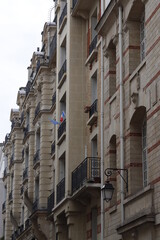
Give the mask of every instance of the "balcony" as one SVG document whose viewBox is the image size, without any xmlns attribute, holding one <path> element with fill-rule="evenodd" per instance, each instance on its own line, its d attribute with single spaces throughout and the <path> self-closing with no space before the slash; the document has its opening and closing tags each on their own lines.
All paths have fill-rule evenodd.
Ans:
<svg viewBox="0 0 160 240">
<path fill-rule="evenodd" d="M 31 90 L 32 85 L 31 81 L 28 81 L 26 87 L 26 96 L 28 96 L 28 95 Z"/>
<path fill-rule="evenodd" d="M 4 178 L 8 177 L 7 176 L 7 166 L 4 170 L 3 177 Z"/>
<path fill-rule="evenodd" d="M 56 190 L 57 196 L 56 194 L 56 199 L 57 205 L 65 196 L 65 178 L 63 178 L 57 185 L 57 192 Z"/>
<path fill-rule="evenodd" d="M 32 211 L 34 212 L 38 210 L 39 200 L 40 199 L 36 199 L 33 204 Z"/>
<path fill-rule="evenodd" d="M 14 152 L 11 156 L 10 160 L 10 164 L 11 166 L 14 162 Z"/>
<path fill-rule="evenodd" d="M 29 228 L 31 226 L 31 222 L 30 219 L 27 219 L 25 222 L 25 230 Z"/>
<path fill-rule="evenodd" d="M 7 201 L 3 202 L 2 207 L 2 214 L 6 209 L 6 202 Z"/>
<path fill-rule="evenodd" d="M 56 61 L 56 56 L 57 42 L 57 31 L 54 35 L 52 40 L 50 44 L 50 49 L 49 60 L 50 62 L 54 60 L 55 63 Z"/>
<path fill-rule="evenodd" d="M 28 167 L 26 167 L 23 172 L 23 181 L 26 181 L 28 178 Z"/>
<path fill-rule="evenodd" d="M 12 201 L 13 198 L 13 194 L 12 189 L 9 194 L 9 201 Z"/>
<path fill-rule="evenodd" d="M 58 129 L 58 144 L 60 144 L 63 140 L 65 138 L 66 128 L 66 118 L 61 124 Z"/>
<path fill-rule="evenodd" d="M 35 154 L 33 160 L 34 169 L 39 163 L 40 159 L 40 149 L 38 149 Z"/>
<path fill-rule="evenodd" d="M 24 129 L 24 138 L 27 137 L 27 136 L 29 132 L 29 124 L 27 124 L 27 125 Z"/>
<path fill-rule="evenodd" d="M 52 97 L 52 105 L 53 107 L 56 103 L 56 92 L 55 92 Z"/>
<path fill-rule="evenodd" d="M 51 213 L 53 208 L 54 208 L 54 192 L 52 192 L 52 193 L 48 198 L 48 200 L 47 209 L 49 215 Z"/>
<path fill-rule="evenodd" d="M 23 195 L 24 191 L 24 186 L 21 186 L 20 190 L 20 194 Z"/>
<path fill-rule="evenodd" d="M 60 17 L 59 20 L 59 33 L 61 33 L 67 19 L 67 2 L 64 7 Z"/>
<path fill-rule="evenodd" d="M 66 69 L 67 61 L 65 60 L 58 74 L 58 88 L 60 88 L 65 80 L 66 78 Z"/>
<path fill-rule="evenodd" d="M 89 46 L 89 55 L 87 59 L 86 64 L 91 63 L 97 58 L 97 54 L 98 52 L 96 47 L 97 43 L 97 34 L 92 41 Z"/>
<path fill-rule="evenodd" d="M 55 141 L 54 141 L 51 146 L 51 156 L 55 154 Z"/>
<path fill-rule="evenodd" d="M 96 122 L 97 122 L 98 115 L 97 110 L 97 106 L 98 100 L 96 99 L 90 107 L 88 111 L 89 113 L 89 119 L 87 123 L 87 125 L 93 126 L 92 125 Z"/>
<path fill-rule="evenodd" d="M 36 107 L 35 112 L 35 118 L 36 118 L 40 111 L 40 102 L 39 102 Z"/>
<path fill-rule="evenodd" d="M 83 162 L 72 172 L 72 194 L 84 186 L 88 183 L 94 184 L 95 183 L 100 183 L 100 158 L 94 157 L 86 157 Z"/>
<path fill-rule="evenodd" d="M 24 230 L 24 225 L 22 223 L 19 227 L 19 233 L 21 234 Z"/>
<path fill-rule="evenodd" d="M 92 6 L 95 4 L 95 0 L 73 0 L 72 11 L 72 16 L 80 16 L 85 19 L 87 19 L 89 15 L 89 11 L 90 11 Z"/>
</svg>

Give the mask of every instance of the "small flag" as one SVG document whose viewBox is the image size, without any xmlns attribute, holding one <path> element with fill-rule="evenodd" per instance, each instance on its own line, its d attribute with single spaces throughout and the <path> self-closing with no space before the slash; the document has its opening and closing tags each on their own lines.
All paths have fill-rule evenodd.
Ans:
<svg viewBox="0 0 160 240">
<path fill-rule="evenodd" d="M 66 116 L 65 112 L 63 110 L 60 118 L 60 119 L 61 124 L 64 120 Z"/>
<path fill-rule="evenodd" d="M 50 119 L 50 120 L 54 125 L 61 124 L 59 122 L 53 119 Z"/>
</svg>

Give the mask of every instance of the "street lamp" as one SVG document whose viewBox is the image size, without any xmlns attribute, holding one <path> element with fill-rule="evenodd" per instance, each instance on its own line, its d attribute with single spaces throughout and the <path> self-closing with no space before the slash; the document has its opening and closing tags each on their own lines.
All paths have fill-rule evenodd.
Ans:
<svg viewBox="0 0 160 240">
<path fill-rule="evenodd" d="M 106 168 L 108 169 L 105 169 L 104 174 L 107 176 L 107 180 L 101 189 L 102 193 L 103 199 L 104 200 L 107 202 L 111 201 L 113 195 L 114 189 L 113 185 L 109 182 L 109 177 L 114 173 L 112 172 L 117 172 L 121 177 L 125 183 L 126 185 L 126 190 L 128 193 L 128 170 L 126 169 L 110 168 Z M 126 173 L 126 179 L 122 176 L 121 171 L 125 171 Z"/>
</svg>

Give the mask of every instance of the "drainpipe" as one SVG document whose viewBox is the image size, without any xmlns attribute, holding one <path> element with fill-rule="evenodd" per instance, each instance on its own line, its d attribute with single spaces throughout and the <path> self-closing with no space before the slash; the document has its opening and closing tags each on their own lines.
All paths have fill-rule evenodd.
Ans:
<svg viewBox="0 0 160 240">
<path fill-rule="evenodd" d="M 104 69 L 103 52 L 103 37 L 101 37 L 101 188 L 103 187 L 104 181 Z M 104 202 L 102 194 L 102 190 L 101 192 L 101 240 L 105 239 L 104 238 L 104 213 Z M 101 0 L 101 17 L 104 11 L 104 0 Z"/>
<path fill-rule="evenodd" d="M 119 52 L 120 70 L 119 74 L 120 80 L 120 165 L 123 170 L 124 168 L 124 122 L 123 105 L 123 57 L 122 40 L 122 6 L 119 6 Z M 122 178 L 121 179 L 121 224 L 125 223 L 124 222 L 124 182 Z M 123 179 L 124 177 L 124 171 L 121 172 Z"/>
</svg>

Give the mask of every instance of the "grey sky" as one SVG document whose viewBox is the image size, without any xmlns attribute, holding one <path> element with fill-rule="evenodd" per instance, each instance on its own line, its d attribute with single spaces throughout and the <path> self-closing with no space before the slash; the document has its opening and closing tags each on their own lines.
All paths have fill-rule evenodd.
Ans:
<svg viewBox="0 0 160 240">
<path fill-rule="evenodd" d="M 0 135 L 0 142 L 3 142 L 5 137 L 6 133 L 10 132 L 10 114 L 11 108 L 19 108 L 16 104 L 17 94 L 19 87 L 26 85 L 27 81 L 27 68 L 30 64 L 30 60 L 34 51 L 36 51 L 37 47 L 41 47 L 41 33 L 43 29 L 44 23 L 50 20 L 50 11 L 54 4 L 53 0 L 6 0 L 4 1 L 0 0 L 0 40 L 1 46 L 0 69 Z M 53 20 L 54 11 L 52 11 L 51 20 Z"/>
</svg>

